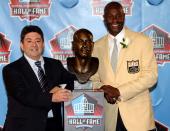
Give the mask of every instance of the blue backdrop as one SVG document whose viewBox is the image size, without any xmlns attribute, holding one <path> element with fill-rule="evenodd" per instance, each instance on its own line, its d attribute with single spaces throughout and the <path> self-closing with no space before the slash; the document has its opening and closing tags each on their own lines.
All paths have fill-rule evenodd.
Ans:
<svg viewBox="0 0 170 131">
<path fill-rule="evenodd" d="M 65 61 L 68 56 L 72 56 L 71 47 L 72 36 L 75 31 L 80 28 L 87 28 L 93 33 L 95 41 L 106 34 L 106 30 L 104 26 L 102 17 L 103 9 L 106 3 L 110 2 L 112 0 L 0 0 L 0 127 L 2 127 L 6 116 L 7 106 L 7 99 L 2 77 L 2 68 L 7 64 L 18 59 L 22 55 L 20 51 L 20 33 L 22 29 L 25 25 L 32 24 L 37 25 L 41 27 L 44 33 L 45 37 L 45 50 L 44 55 L 50 57 L 61 60 L 65 65 Z M 154 108 L 155 120 L 165 126 L 170 128 L 170 115 L 169 111 L 170 107 L 169 100 L 170 102 L 170 88 L 167 87 L 170 85 L 170 83 L 168 75 L 170 71 L 170 64 L 169 66 L 170 58 L 170 26 L 168 25 L 170 22 L 170 17 L 168 16 L 170 13 L 169 6 L 170 8 L 170 0 L 114 0 L 120 2 L 124 6 L 124 10 L 126 14 L 126 25 L 133 30 L 136 31 L 142 32 L 149 36 L 152 40 L 154 45 L 154 49 L 158 64 L 159 69 L 159 73 L 158 82 L 156 88 L 151 91 L 153 108 Z"/>
</svg>

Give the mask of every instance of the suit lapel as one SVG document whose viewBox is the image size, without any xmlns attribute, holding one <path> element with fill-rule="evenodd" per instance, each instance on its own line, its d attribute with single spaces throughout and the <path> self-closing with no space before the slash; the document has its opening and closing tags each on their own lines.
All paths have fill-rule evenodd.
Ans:
<svg viewBox="0 0 170 131">
<path fill-rule="evenodd" d="M 45 73 L 48 77 L 50 73 L 51 75 L 50 71 L 51 72 L 50 66 L 49 63 L 48 63 L 46 58 L 42 58 L 44 59 L 44 65 Z"/>
<path fill-rule="evenodd" d="M 113 73 L 112 78 L 114 75 L 113 69 L 112 71 L 112 69 L 110 57 L 109 51 L 110 53 L 108 41 L 108 36 L 107 34 L 101 42 L 102 43 L 98 45 L 100 45 L 100 49 L 99 47 L 100 51 L 98 51 L 102 53 L 98 54 L 100 57 L 101 58 L 103 58 L 102 62 L 103 60 L 102 64 L 103 62 L 103 68 L 107 68 L 111 71 L 113 72 L 112 75 Z"/>
<path fill-rule="evenodd" d="M 99 54 L 103 56 L 100 57 L 104 58 L 104 62 L 106 65 L 106 67 L 110 68 L 112 70 L 111 62 L 109 54 L 110 50 L 109 52 L 108 38 L 108 35 L 105 35 L 107 36 L 103 39 L 104 40 L 100 42 L 105 44 L 100 44 L 101 46 L 101 52 L 108 52 L 106 53 Z M 121 48 L 119 56 L 116 70 L 118 71 L 121 64 L 122 63 L 127 50 L 126 48 L 124 49 Z M 127 34 L 127 37 L 125 33 L 125 35 L 127 38 L 128 36 Z M 114 75 L 114 72 L 113 73 Z"/>
<path fill-rule="evenodd" d="M 46 59 L 48 58 L 43 57 L 44 59 L 44 65 L 45 73 L 47 77 L 48 84 L 47 91 L 49 91 L 55 86 L 52 79 L 50 78 L 54 76 L 51 75 L 55 72 L 52 71 L 54 71 L 51 65 L 51 63 Z M 57 74 L 56 73 L 56 75 L 57 75 Z"/>
<path fill-rule="evenodd" d="M 121 48 L 119 55 L 117 66 L 117 71 L 119 71 L 119 69 L 123 61 L 124 57 L 125 57 L 128 50 L 128 47 L 126 48 Z M 128 39 L 129 39 L 129 41 L 128 46 L 132 43 L 132 36 L 130 32 L 126 27 L 125 29 L 125 38 Z"/>
<path fill-rule="evenodd" d="M 32 87 L 40 87 L 40 85 L 38 79 L 35 74 L 28 62 L 23 56 L 21 59 L 21 68 L 25 78 L 26 78 L 28 82 L 31 86 Z"/>
<path fill-rule="evenodd" d="M 103 47 L 101 47 L 103 51 L 101 52 L 104 52 L 100 55 L 104 55 L 105 60 L 104 58 L 104 60 L 107 65 L 109 65 L 110 61 L 109 52 L 111 51 L 109 51 L 108 38 L 108 34 L 105 38 L 103 43 L 105 44 L 101 46 Z M 105 52 L 107 53 L 104 53 Z"/>
</svg>

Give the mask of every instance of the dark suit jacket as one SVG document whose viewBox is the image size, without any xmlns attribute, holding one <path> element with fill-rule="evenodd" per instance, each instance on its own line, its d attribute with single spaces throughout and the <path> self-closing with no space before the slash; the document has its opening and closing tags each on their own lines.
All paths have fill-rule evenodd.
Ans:
<svg viewBox="0 0 170 131">
<path fill-rule="evenodd" d="M 58 85 L 61 84 L 67 84 L 66 88 L 71 88 L 69 89 L 73 90 L 73 81 L 74 77 L 68 72 L 67 72 L 63 66 L 60 61 L 53 59 L 44 57 L 45 66 L 44 64 L 45 71 L 48 79 L 48 86 L 46 92 L 42 92 L 39 82 L 31 67 L 27 61 L 24 57 L 21 57 L 21 58 L 14 62 L 9 64 L 3 68 L 3 77 L 6 88 L 8 100 L 8 109 L 6 119 L 4 126 L 4 130 L 7 131 L 44 131 L 46 126 L 47 116 L 49 110 L 52 109 L 52 105 L 55 105 L 54 114 L 56 118 L 56 123 L 59 127 L 58 130 L 61 126 L 61 103 L 55 103 L 55 104 L 51 102 L 52 98 L 52 96 L 49 92 L 53 87 Z"/>
</svg>

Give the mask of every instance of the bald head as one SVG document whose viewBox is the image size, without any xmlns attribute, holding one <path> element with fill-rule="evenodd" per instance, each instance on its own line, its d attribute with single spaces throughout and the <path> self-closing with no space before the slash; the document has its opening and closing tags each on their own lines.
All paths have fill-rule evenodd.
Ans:
<svg viewBox="0 0 170 131">
<path fill-rule="evenodd" d="M 111 35 L 115 36 L 120 33 L 124 26 L 125 16 L 125 12 L 124 14 L 123 8 L 121 4 L 117 2 L 111 2 L 107 4 L 104 9 L 104 13 L 103 18 L 104 16 L 104 23 L 108 31 Z"/>
<path fill-rule="evenodd" d="M 93 36 L 91 32 L 89 30 L 85 29 L 80 29 L 76 31 L 73 36 L 72 47 L 72 49 L 76 57 L 86 58 L 91 57 L 92 52 L 94 43 L 93 40 Z"/>
<path fill-rule="evenodd" d="M 80 34 L 84 34 L 88 35 L 91 40 L 93 40 L 93 36 L 91 32 L 88 30 L 83 28 L 78 30 L 74 33 L 73 37 L 73 41 L 75 41 L 79 39 Z"/>
<path fill-rule="evenodd" d="M 112 1 L 113 2 L 108 3 L 105 7 L 104 10 L 104 14 L 107 13 L 108 10 L 112 8 L 118 9 L 123 11 L 121 12 L 124 12 L 123 9 L 122 5 L 120 3 Z"/>
</svg>

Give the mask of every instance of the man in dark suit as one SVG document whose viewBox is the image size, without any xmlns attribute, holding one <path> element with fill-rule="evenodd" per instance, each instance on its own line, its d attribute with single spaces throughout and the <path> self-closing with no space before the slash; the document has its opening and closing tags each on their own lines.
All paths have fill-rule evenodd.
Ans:
<svg viewBox="0 0 170 131">
<path fill-rule="evenodd" d="M 53 129 L 56 131 L 62 131 L 63 129 L 62 125 L 61 106 L 62 102 L 68 101 L 71 95 L 71 90 L 73 90 L 74 77 L 64 68 L 60 61 L 51 58 L 43 57 L 42 55 L 44 48 L 44 38 L 42 30 L 37 26 L 30 25 L 24 27 L 21 33 L 21 42 L 20 46 L 23 53 L 23 56 L 19 59 L 9 64 L 3 68 L 3 77 L 6 88 L 8 100 L 8 109 L 3 131 L 53 131 Z M 53 116 L 54 116 L 52 120 L 54 124 L 48 121 L 47 117 L 49 112 L 53 108 Z M 60 88 L 60 84 L 66 84 L 66 89 Z M 38 60 L 39 66 L 35 64 Z"/>
</svg>

